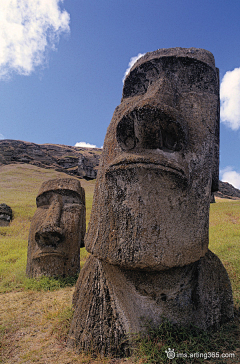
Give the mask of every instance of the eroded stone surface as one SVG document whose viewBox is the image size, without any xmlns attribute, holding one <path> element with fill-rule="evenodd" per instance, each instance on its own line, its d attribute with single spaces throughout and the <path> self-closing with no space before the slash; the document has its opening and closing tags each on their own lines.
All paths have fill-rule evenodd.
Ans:
<svg viewBox="0 0 240 364">
<path fill-rule="evenodd" d="M 75 176 L 89 179 L 96 178 L 99 161 L 101 153 L 101 149 L 97 148 L 85 148 L 61 145 L 57 144 L 38 144 L 16 140 L 0 140 L 0 165 L 23 163 L 35 165 L 42 168 L 49 168 Z M 80 163 L 84 158 L 84 164 Z"/>
<path fill-rule="evenodd" d="M 0 226 L 8 226 L 10 223 L 12 219 L 12 215 L 13 216 L 11 207 L 4 203 L 1 203 L 0 206 Z"/>
<path fill-rule="evenodd" d="M 78 164 L 78 173 L 81 178 L 94 179 L 95 179 L 97 175 L 96 162 L 98 162 L 100 160 L 96 158 L 100 156 L 92 156 L 92 159 L 81 156 L 83 157 L 79 157 Z"/>
<path fill-rule="evenodd" d="M 73 299 L 73 303 L 75 307 L 75 318 L 72 322 L 69 335 L 69 344 L 78 350 L 95 348 L 104 354 L 114 353 L 119 355 L 124 353 L 129 354 L 127 335 L 145 331 L 147 326 L 157 327 L 165 317 L 173 323 L 181 324 L 186 326 L 191 323 L 203 329 L 216 328 L 233 317 L 233 303 L 231 291 L 231 285 L 226 271 L 218 257 L 209 250 L 205 256 L 198 261 L 186 266 L 158 272 L 149 272 L 141 270 L 127 270 L 101 261 L 91 256 L 80 273 Z"/>
<path fill-rule="evenodd" d="M 208 250 L 209 203 L 212 191 L 216 190 L 218 185 L 219 89 L 218 71 L 215 67 L 212 53 L 202 50 L 169 49 L 157 51 L 146 55 L 137 62 L 125 80 L 121 104 L 116 108 L 105 139 L 101 164 L 98 176 L 89 228 L 85 243 L 87 250 L 99 259 L 128 268 L 161 270 L 177 266 L 183 266 L 200 259 Z"/>
<path fill-rule="evenodd" d="M 36 198 L 37 205 L 37 209 L 32 220 L 29 233 L 27 266 L 26 273 L 29 277 L 36 277 L 44 275 L 49 276 L 69 276 L 77 274 L 80 270 L 80 248 L 83 244 L 86 226 L 85 193 L 78 180 L 69 178 L 62 179 L 54 179 L 43 183 Z"/>
<path fill-rule="evenodd" d="M 148 53 L 134 65 L 125 81 L 121 103 L 116 109 L 106 135 L 95 190 L 91 217 L 85 242 L 86 248 L 91 255 L 79 277 L 73 299 L 75 310 L 69 335 L 69 344 L 79 350 L 94 349 L 104 354 L 128 353 L 129 334 L 144 331 L 144 323 L 150 322 L 153 327 L 159 325 L 164 317 L 177 324 L 187 325 L 191 323 L 203 329 L 216 328 L 233 317 L 233 302 L 230 282 L 225 269 L 219 259 L 208 250 L 209 209 L 212 193 L 218 189 L 219 140 L 219 79 L 213 56 L 209 51 L 192 48 L 188 49 L 176 48 Z"/>
</svg>

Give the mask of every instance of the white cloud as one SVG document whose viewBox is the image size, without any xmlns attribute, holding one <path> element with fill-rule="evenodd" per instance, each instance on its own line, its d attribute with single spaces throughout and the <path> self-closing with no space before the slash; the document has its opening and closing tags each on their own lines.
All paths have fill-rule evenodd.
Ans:
<svg viewBox="0 0 240 364">
<path fill-rule="evenodd" d="M 234 171 L 232 167 L 226 167 L 226 168 L 220 171 L 221 180 L 224 182 L 227 182 L 234 186 L 236 188 L 240 189 L 240 173 Z"/>
<path fill-rule="evenodd" d="M 122 80 L 123 84 L 126 77 L 130 71 L 130 70 L 134 64 L 135 64 L 138 59 L 145 55 L 145 53 L 141 54 L 143 53 L 139 53 L 137 56 L 133 57 L 132 56 L 128 65 L 128 68 L 126 70 L 123 78 Z"/>
<path fill-rule="evenodd" d="M 231 129 L 236 130 L 240 128 L 240 68 L 236 68 L 232 71 L 227 71 L 222 80 L 220 88 L 221 110 L 221 121 L 231 128 Z"/>
<path fill-rule="evenodd" d="M 0 134 L 0 140 L 6 139 L 5 138 L 3 134 Z"/>
<path fill-rule="evenodd" d="M 0 5 L 0 79 L 8 79 L 13 72 L 23 75 L 28 75 L 32 73 L 35 68 L 46 63 L 46 54 L 49 49 L 55 49 L 55 44 L 59 41 L 59 37 L 62 32 L 70 32 L 69 26 L 70 18 L 69 14 L 64 10 L 60 9 L 59 4 L 64 0 L 1 0 Z"/>
<path fill-rule="evenodd" d="M 83 142 L 77 142 L 75 145 L 75 147 L 91 148 L 97 148 L 97 146 L 89 143 Z"/>
</svg>

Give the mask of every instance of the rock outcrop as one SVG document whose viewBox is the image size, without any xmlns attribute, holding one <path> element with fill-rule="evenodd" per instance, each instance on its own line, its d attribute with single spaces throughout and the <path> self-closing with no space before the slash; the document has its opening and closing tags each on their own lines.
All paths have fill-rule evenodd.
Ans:
<svg viewBox="0 0 240 364">
<path fill-rule="evenodd" d="M 49 169 L 50 168 L 78 177 L 88 179 L 95 179 L 98 171 L 100 157 L 102 153 L 102 149 L 94 148 L 84 148 L 74 147 L 56 144 L 41 144 L 43 145 L 15 140 L 0 140 L 0 164 L 24 163 L 36 165 L 40 167 Z M 233 187 L 233 186 L 226 182 L 219 181 L 219 190 L 215 192 L 211 202 L 214 202 L 214 196 L 222 198 L 236 199 L 240 199 L 240 190 Z"/>
<path fill-rule="evenodd" d="M 82 178 L 95 179 L 97 176 L 97 170 L 96 166 L 98 166 L 99 162 L 99 156 L 97 155 L 92 155 L 91 158 L 84 156 L 79 157 L 78 164 L 78 175 Z"/>
<path fill-rule="evenodd" d="M 214 193 L 215 197 L 225 198 L 227 199 L 231 199 L 235 200 L 240 199 L 240 190 L 234 187 L 230 184 L 227 182 L 225 182 L 219 181 L 219 189 L 218 191 Z"/>
<path fill-rule="evenodd" d="M 67 173 L 67 174 L 82 178 L 91 179 L 96 178 L 100 157 L 103 150 L 96 148 L 83 148 L 52 144 L 44 144 L 40 145 L 38 144 L 15 140 L 0 140 L 0 164 L 23 163 L 32 164 L 44 168 L 51 168 L 58 171 Z"/>
</svg>

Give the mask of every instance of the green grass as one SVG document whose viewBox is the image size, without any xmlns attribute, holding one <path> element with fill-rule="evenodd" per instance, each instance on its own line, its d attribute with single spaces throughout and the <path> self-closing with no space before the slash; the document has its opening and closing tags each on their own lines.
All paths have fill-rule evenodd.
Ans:
<svg viewBox="0 0 240 364">
<path fill-rule="evenodd" d="M 25 276 L 28 234 L 32 217 L 36 209 L 36 195 L 43 181 L 53 178 L 62 177 L 66 177 L 66 174 L 25 164 L 12 165 L 2 166 L 0 172 L 1 177 L 0 182 L 0 203 L 6 203 L 12 207 L 14 219 L 9 227 L 0 227 L 0 292 L 6 292 L 14 290 L 28 289 L 32 286 L 32 289 L 47 289 L 59 288 L 63 287 L 63 282 L 54 280 L 44 281 L 36 281 L 35 284 Z M 217 204 L 211 204 L 210 215 L 210 249 L 219 256 L 227 270 L 232 284 L 235 303 L 239 304 L 240 300 L 240 201 L 224 200 L 217 200 Z M 84 188 L 86 193 L 86 219 L 88 223 L 90 217 L 95 181 L 89 181 L 81 180 L 81 184 Z M 80 263 L 82 268 L 88 254 L 82 247 Z"/>
<path fill-rule="evenodd" d="M 37 193 L 43 181 L 53 178 L 62 177 L 66 177 L 65 174 L 24 164 L 15 164 L 1 167 L 0 196 L 0 202 L 6 203 L 12 207 L 14 219 L 9 227 L 0 227 L 0 292 L 4 292 L 15 289 L 32 286 L 25 278 L 25 269 L 27 253 L 27 247 L 28 233 L 32 217 L 36 209 L 36 205 L 35 201 Z M 210 216 L 210 249 L 219 256 L 228 271 L 233 286 L 234 296 L 235 300 L 240 300 L 240 201 L 224 200 L 219 200 L 222 201 L 211 205 Z M 81 180 L 82 187 L 84 187 L 86 192 L 86 219 L 88 223 L 90 217 L 95 181 L 89 181 Z M 88 256 L 84 247 L 81 251 L 81 267 Z"/>
<path fill-rule="evenodd" d="M 11 207 L 13 211 L 13 219 L 9 227 L 0 227 L 0 293 L 26 289 L 42 290 L 49 290 L 58 289 L 71 284 L 67 279 L 56 279 L 52 278 L 32 279 L 27 278 L 25 274 L 27 256 L 28 234 L 32 217 L 36 209 L 36 197 L 41 184 L 48 179 L 59 178 L 66 178 L 66 174 L 29 165 L 16 164 L 18 165 L 12 165 L 2 166 L 0 170 L 1 179 L 0 182 L 0 203 L 5 203 Z M 86 199 L 86 218 L 88 223 L 90 217 L 95 181 L 89 181 L 81 180 L 81 186 L 85 189 Z M 83 266 L 87 256 L 86 248 L 81 248 L 81 266 Z M 72 281 L 73 286 L 76 281 L 75 277 Z"/>
<path fill-rule="evenodd" d="M 78 275 L 76 275 L 72 277 L 64 277 L 66 278 L 60 277 L 48 277 L 32 278 L 24 280 L 24 288 L 37 291 L 52 291 L 67 287 L 71 287 L 75 285 L 78 278 Z"/>
<path fill-rule="evenodd" d="M 226 200 L 218 201 L 216 204 L 211 204 L 210 211 L 210 249 L 219 257 L 226 268 L 231 281 L 235 303 L 240 304 L 240 201 Z"/>
<path fill-rule="evenodd" d="M 214 359 L 214 363 L 224 363 L 223 359 L 219 357 L 223 354 L 230 353 L 233 359 L 232 363 L 236 363 L 237 358 L 234 355 L 234 351 L 239 345 L 239 341 L 240 337 L 239 332 L 239 326 L 235 322 L 231 322 L 222 326 L 217 332 L 211 331 L 203 331 L 191 325 L 187 327 L 183 327 L 171 324 L 167 320 L 163 320 L 162 324 L 158 328 L 154 330 L 149 327 L 147 335 L 139 335 L 139 337 L 135 339 L 135 355 L 139 360 L 141 357 L 141 364 L 150 363 L 156 364 L 161 363 L 169 363 L 166 353 L 169 349 L 174 350 L 175 354 L 175 358 L 170 361 L 174 364 L 187 363 L 204 363 L 208 359 Z"/>
<path fill-rule="evenodd" d="M 187 363 L 186 358 L 168 359 L 165 351 L 169 348 L 174 349 L 176 353 L 192 353 L 220 352 L 231 353 L 239 343 L 239 331 L 240 279 L 240 201 L 224 200 L 217 199 L 217 203 L 210 206 L 210 248 L 221 260 L 226 268 L 230 278 L 232 286 L 236 313 L 234 321 L 222 326 L 220 331 L 207 333 L 193 327 L 184 328 L 175 326 L 165 321 L 155 330 L 149 329 L 148 334 L 139 336 L 135 342 L 136 350 L 134 356 L 135 362 L 140 364 L 151 363 Z M 32 217 L 36 209 L 36 195 L 43 181 L 53 178 L 66 177 L 65 174 L 28 165 L 9 165 L 0 167 L 0 203 L 6 203 L 12 207 L 14 218 L 9 227 L 0 227 L 0 293 L 18 291 L 32 292 L 37 291 L 52 291 L 74 285 L 78 277 L 68 278 L 55 278 L 43 277 L 39 279 L 28 279 L 25 274 L 27 255 L 27 248 L 28 234 Z M 66 337 L 72 315 L 72 308 L 64 306 L 63 312 L 59 309 L 52 329 L 61 339 L 62 331 Z M 88 224 L 92 204 L 95 181 L 80 180 L 86 194 L 86 215 Z M 88 254 L 83 247 L 80 254 L 80 262 L 82 268 Z M 0 339 L 5 336 L 6 326 L 0 325 Z M 195 358 L 189 363 L 203 363 L 207 361 L 203 358 Z M 226 363 L 221 359 L 214 359 L 214 363 Z"/>
</svg>

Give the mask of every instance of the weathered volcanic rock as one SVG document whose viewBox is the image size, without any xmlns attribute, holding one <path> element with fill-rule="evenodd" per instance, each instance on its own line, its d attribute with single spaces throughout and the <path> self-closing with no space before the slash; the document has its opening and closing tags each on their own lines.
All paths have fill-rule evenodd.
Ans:
<svg viewBox="0 0 240 364">
<path fill-rule="evenodd" d="M 219 97 L 219 88 L 218 71 L 215 67 L 213 55 L 209 52 L 193 49 L 164 49 L 146 55 L 137 62 L 125 80 L 121 104 L 116 108 L 105 138 L 101 164 L 96 185 L 90 223 L 85 243 L 88 251 L 101 260 L 128 268 L 162 270 L 177 266 L 182 266 L 200 259 L 208 251 L 209 205 L 211 193 L 218 189 Z"/>
<path fill-rule="evenodd" d="M 193 324 L 203 329 L 216 328 L 233 317 L 233 304 L 231 286 L 227 273 L 218 257 L 209 250 L 206 255 L 198 261 L 184 267 L 174 268 L 160 272 L 149 272 L 141 270 L 125 270 L 119 267 L 105 263 L 92 256 L 88 259 L 80 273 L 73 299 L 73 303 L 75 310 L 75 317 L 72 322 L 69 334 L 69 344 L 78 351 L 85 350 L 96 350 L 103 354 L 128 355 L 132 334 L 143 332 L 148 328 L 150 323 L 153 328 L 157 328 L 162 323 L 163 317 L 174 323 L 185 325 Z"/>
<path fill-rule="evenodd" d="M 72 147 L 63 145 L 47 144 L 40 145 L 32 143 L 12 140 L 0 140 L 0 164 L 23 163 L 29 163 L 44 168 L 51 168 L 80 178 L 91 179 L 96 178 L 101 154 L 103 150 L 95 148 L 86 148 Z M 219 191 L 214 193 L 215 196 L 223 198 L 236 199 L 240 198 L 240 191 L 228 183 L 226 182 L 219 181 Z"/>
<path fill-rule="evenodd" d="M 73 276 L 80 272 L 80 248 L 83 244 L 86 226 L 85 192 L 77 179 L 69 178 L 57 179 L 49 180 L 43 183 L 36 199 L 37 205 L 37 209 L 32 219 L 29 234 L 27 264 L 26 273 L 29 277 L 52 276 Z"/>
<path fill-rule="evenodd" d="M 233 317 L 233 303 L 231 287 L 227 273 L 219 259 L 208 250 L 209 209 L 212 193 L 218 190 L 219 170 L 219 76 L 212 53 L 201 49 L 170 48 L 148 53 L 137 61 L 125 79 L 121 103 L 116 109 L 107 131 L 97 178 L 89 227 L 85 240 L 86 249 L 91 254 L 79 277 L 73 299 L 75 310 L 69 334 L 69 344 L 79 351 L 93 349 L 104 354 L 115 354 L 128 353 L 129 334 L 144 331 L 144 321 L 150 322 L 153 327 L 160 325 L 163 315 L 173 323 L 185 325 L 192 323 L 202 329 L 216 328 Z"/>
<path fill-rule="evenodd" d="M 7 226 L 9 225 L 11 220 L 12 220 L 12 216 L 13 216 L 11 207 L 4 203 L 3 203 L 1 204 L 0 205 L 0 226 Z"/>
<path fill-rule="evenodd" d="M 91 158 L 83 156 L 81 157 L 79 157 L 78 164 L 78 175 L 83 178 L 91 179 L 95 179 L 97 176 L 97 169 L 95 168 L 99 163 L 99 156 L 97 155 L 92 155 Z"/>
<path fill-rule="evenodd" d="M 21 163 L 28 163 L 44 168 L 50 168 L 78 177 L 90 179 L 96 178 L 100 157 L 102 150 L 97 148 L 83 148 L 51 144 L 44 144 L 40 145 L 38 144 L 14 140 L 0 140 L 0 164 Z M 82 159 L 85 162 L 82 164 Z"/>
<path fill-rule="evenodd" d="M 214 193 L 215 197 L 225 198 L 230 199 L 240 199 L 240 190 L 234 187 L 230 184 L 226 182 L 219 181 L 219 189 L 218 191 Z"/>
</svg>

